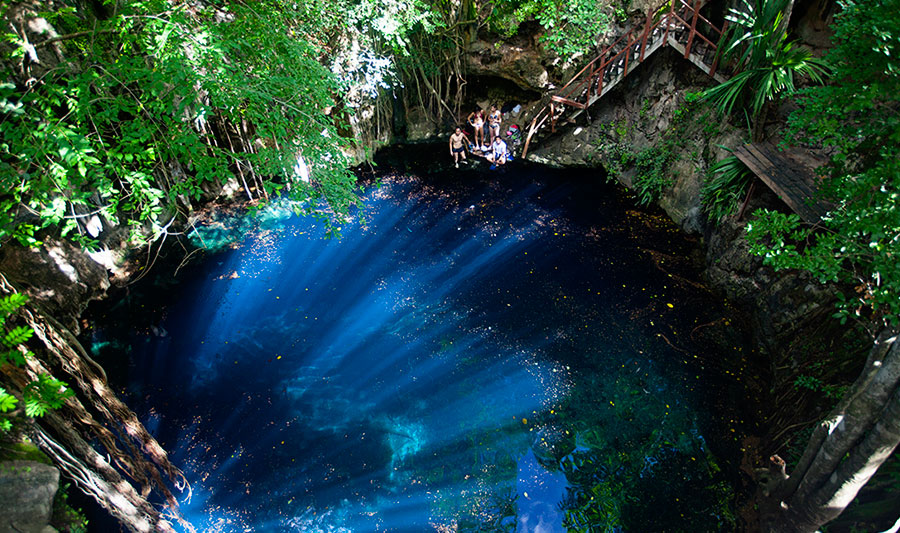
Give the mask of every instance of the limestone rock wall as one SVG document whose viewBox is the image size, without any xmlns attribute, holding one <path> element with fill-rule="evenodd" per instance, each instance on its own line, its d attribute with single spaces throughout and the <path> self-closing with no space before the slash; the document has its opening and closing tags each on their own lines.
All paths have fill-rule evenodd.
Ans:
<svg viewBox="0 0 900 533">
<path fill-rule="evenodd" d="M 10 243 L 0 247 L 0 272 L 21 291 L 27 294 L 32 302 L 36 302 L 48 313 L 74 332 L 79 332 L 78 320 L 90 301 L 103 297 L 110 284 L 107 269 L 69 241 L 45 238 L 41 247 L 29 248 Z"/>
<path fill-rule="evenodd" d="M 35 461 L 0 461 L 0 501 L 3 507 L 0 520 L 0 533 L 22 532 L 27 533 L 51 533 L 57 530 L 47 524 L 50 520 L 54 497 L 59 487 L 59 471 L 54 467 Z"/>
<path fill-rule="evenodd" d="M 635 175 L 633 159 L 642 152 L 660 145 L 675 120 L 686 121 L 709 110 L 696 106 L 685 112 L 686 96 L 701 91 L 710 85 L 708 77 L 669 48 L 665 48 L 643 63 L 602 100 L 577 119 L 575 124 L 559 126 L 559 133 L 538 142 L 528 159 L 554 166 L 603 166 L 626 187 L 632 187 Z M 680 146 L 670 146 L 664 149 L 674 151 L 669 174 L 674 183 L 664 191 L 659 203 L 675 221 L 689 232 L 702 233 L 703 225 L 700 216 L 699 190 L 709 165 L 729 154 L 717 145 L 733 146 L 739 142 L 743 132 L 720 122 L 710 123 L 711 118 L 704 124 L 689 124 L 679 135 Z M 691 117 L 679 117 L 679 113 L 691 113 Z"/>
<path fill-rule="evenodd" d="M 706 249 L 707 276 L 711 286 L 722 292 L 731 302 L 746 312 L 762 352 L 777 353 L 789 350 L 801 332 L 810 330 L 831 319 L 835 288 L 823 285 L 801 272 L 777 272 L 763 265 L 761 258 L 749 254 L 749 245 L 744 237 L 747 215 L 740 221 L 729 219 L 717 224 L 710 223 L 702 210 L 700 193 L 710 165 L 730 155 L 722 146 L 733 148 L 747 141 L 746 129 L 730 124 L 714 113 L 709 105 L 697 101 L 691 96 L 710 86 L 713 81 L 671 49 L 662 49 L 639 67 L 584 115 L 577 117 L 575 123 L 560 125 L 555 134 L 540 138 L 530 151 L 528 159 L 558 167 L 578 166 L 604 167 L 609 179 L 617 179 L 623 186 L 634 189 L 639 173 L 649 171 L 637 161 L 661 161 L 669 183 L 656 201 L 686 232 L 703 235 Z M 764 187 L 758 187 L 747 213 L 759 207 L 783 208 L 783 204 Z"/>
</svg>

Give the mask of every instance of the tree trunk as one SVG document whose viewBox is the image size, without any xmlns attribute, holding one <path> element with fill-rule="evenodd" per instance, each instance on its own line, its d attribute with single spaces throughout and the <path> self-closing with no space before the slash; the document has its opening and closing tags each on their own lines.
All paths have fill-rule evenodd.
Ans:
<svg viewBox="0 0 900 533">
<path fill-rule="evenodd" d="M 794 471 L 772 492 L 767 521 L 770 531 L 787 532 L 812 532 L 839 515 L 900 443 L 900 346 L 896 330 L 884 330 L 876 341 L 862 373 L 840 403 L 816 429 Z"/>
</svg>

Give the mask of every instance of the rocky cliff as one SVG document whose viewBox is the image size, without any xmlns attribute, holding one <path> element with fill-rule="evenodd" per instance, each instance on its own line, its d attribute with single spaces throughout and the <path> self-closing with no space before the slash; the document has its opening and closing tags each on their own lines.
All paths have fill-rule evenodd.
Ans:
<svg viewBox="0 0 900 533">
<path fill-rule="evenodd" d="M 575 166 L 603 167 L 607 175 L 635 192 L 637 201 L 653 199 L 683 230 L 704 236 L 708 281 L 749 315 L 763 353 L 788 351 L 800 332 L 819 326 L 823 320 L 830 320 L 834 289 L 820 284 L 801 272 L 775 272 L 762 264 L 762 259 L 749 254 L 749 246 L 744 237 L 744 228 L 756 208 L 788 209 L 773 193 L 761 185 L 751 198 L 744 218 L 731 217 L 719 222 L 710 221 L 703 209 L 700 192 L 710 166 L 731 154 L 724 148 L 734 148 L 748 141 L 746 128 L 731 124 L 697 95 L 715 82 L 672 49 L 664 48 L 642 64 L 614 89 L 572 124 L 561 124 L 555 133 L 538 140 L 528 156 L 530 160 L 558 167 Z"/>
</svg>

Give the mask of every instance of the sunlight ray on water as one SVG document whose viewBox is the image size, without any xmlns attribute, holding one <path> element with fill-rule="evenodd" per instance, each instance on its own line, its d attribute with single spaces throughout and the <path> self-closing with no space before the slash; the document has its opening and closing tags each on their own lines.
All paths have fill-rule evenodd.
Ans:
<svg viewBox="0 0 900 533">
<path fill-rule="evenodd" d="M 249 232 L 233 248 L 212 257 L 180 287 L 161 326 L 169 334 L 137 341 L 132 359 L 131 402 L 189 476 L 195 493 L 183 511 L 203 531 L 439 531 L 461 530 L 557 532 L 586 512 L 620 529 L 642 498 L 655 503 L 668 526 L 692 522 L 668 496 L 672 487 L 690 487 L 705 499 L 720 480 L 718 463 L 702 436 L 712 418 L 694 384 L 703 376 L 712 391 L 715 379 L 659 338 L 705 318 L 675 314 L 656 295 L 678 290 L 669 276 L 654 270 L 623 229 L 598 243 L 593 221 L 562 206 L 582 198 L 577 185 L 551 186 L 538 181 L 463 186 L 447 193 L 415 179 L 396 178 L 366 196 L 365 226 L 347 223 L 341 240 L 327 240 L 310 220 L 290 218 L 280 228 Z M 587 490 L 612 495 L 602 508 L 592 509 Z M 675 338 L 685 352 L 696 350 L 685 336 Z M 722 521 L 718 506 L 702 519 Z"/>
</svg>

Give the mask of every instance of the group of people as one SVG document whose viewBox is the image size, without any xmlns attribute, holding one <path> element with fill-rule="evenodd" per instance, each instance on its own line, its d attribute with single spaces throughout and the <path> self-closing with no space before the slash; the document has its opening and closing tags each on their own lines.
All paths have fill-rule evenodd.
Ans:
<svg viewBox="0 0 900 533">
<path fill-rule="evenodd" d="M 486 121 L 483 110 L 479 109 L 470 114 L 467 119 L 467 123 L 471 126 L 474 132 L 475 140 L 473 144 L 461 127 L 457 127 L 450 137 L 449 147 L 451 155 L 454 159 L 455 167 L 459 167 L 460 158 L 465 164 L 467 150 L 476 155 L 481 155 L 495 165 L 504 165 L 510 158 L 508 146 L 502 138 L 500 133 L 501 129 L 502 115 L 500 111 L 496 106 L 492 105 Z M 487 123 L 490 139 L 490 144 L 485 144 L 485 135 L 484 131 L 485 123 Z"/>
</svg>

